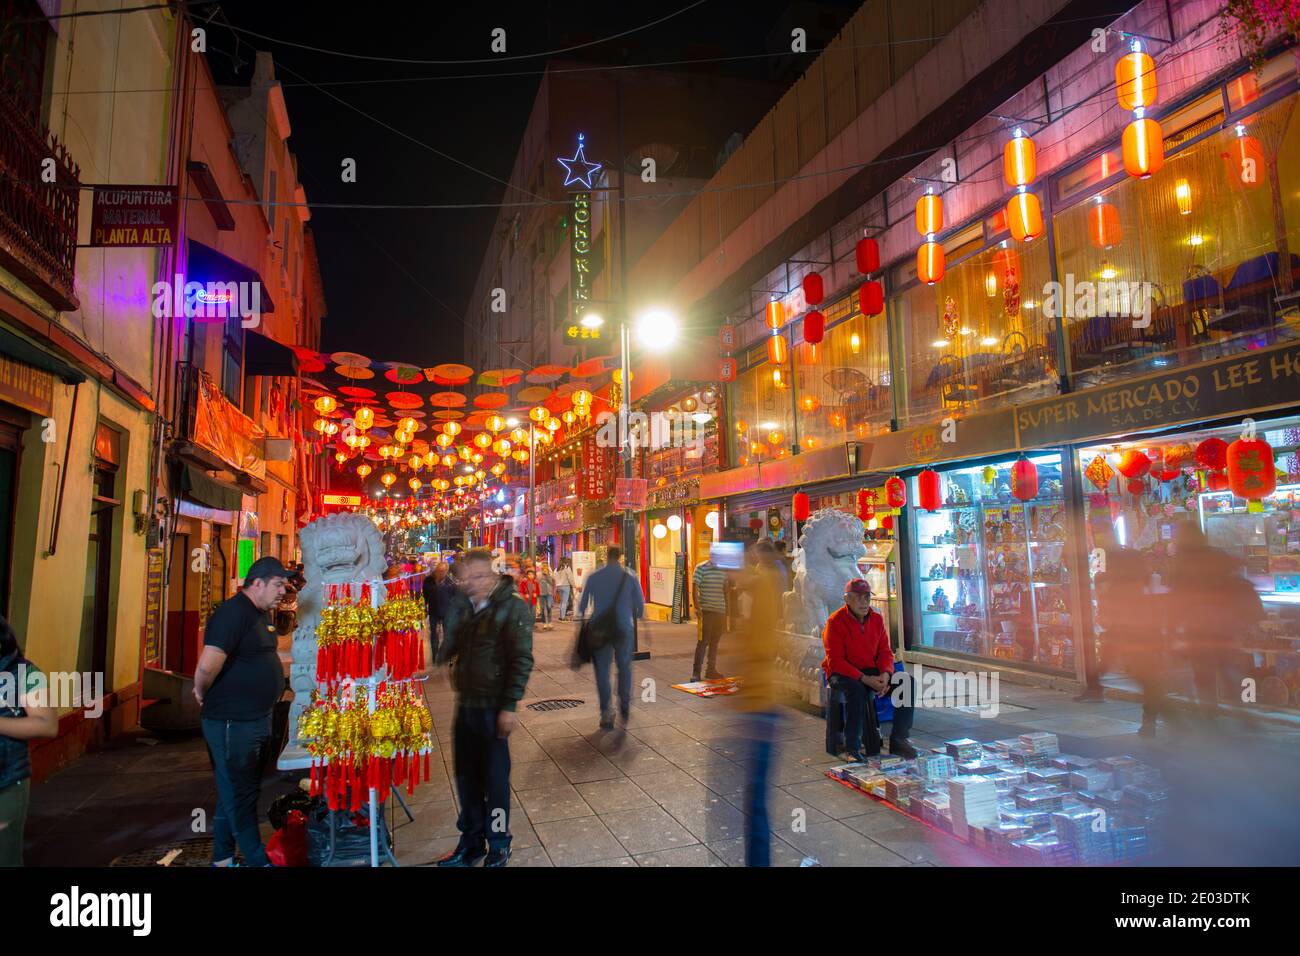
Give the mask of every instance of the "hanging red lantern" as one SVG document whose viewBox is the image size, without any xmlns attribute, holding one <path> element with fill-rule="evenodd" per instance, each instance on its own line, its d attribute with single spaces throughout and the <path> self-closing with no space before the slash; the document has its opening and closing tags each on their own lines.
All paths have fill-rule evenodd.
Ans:
<svg viewBox="0 0 1300 956">
<path fill-rule="evenodd" d="M 810 345 L 817 345 L 823 341 L 825 330 L 825 316 L 821 311 L 812 310 L 805 317 L 803 327 L 803 337 L 805 342 Z"/>
<path fill-rule="evenodd" d="M 886 502 L 891 509 L 898 509 L 904 507 L 906 503 L 906 484 L 901 478 L 894 476 L 885 482 Z"/>
<path fill-rule="evenodd" d="M 1011 469 L 1011 492 L 1014 497 L 1022 501 L 1027 501 L 1038 497 L 1039 485 L 1038 473 L 1035 463 L 1024 457 L 1020 457 L 1013 465 Z"/>
<path fill-rule="evenodd" d="M 1128 492 L 1134 495 L 1140 495 L 1146 492 L 1146 484 L 1143 478 L 1130 478 L 1126 485 Z"/>
<path fill-rule="evenodd" d="M 877 241 L 873 238 L 863 238 L 858 241 L 855 248 L 855 258 L 857 270 L 860 274 L 867 275 L 875 272 L 880 268 L 879 246 Z"/>
<path fill-rule="evenodd" d="M 1118 469 L 1123 476 L 1130 479 L 1141 478 L 1149 472 L 1151 467 L 1151 460 L 1146 454 L 1137 449 L 1128 449 L 1121 457 Z"/>
<path fill-rule="evenodd" d="M 945 259 L 943 246 L 936 242 L 925 242 L 918 248 L 917 261 L 917 273 L 918 279 L 927 284 L 934 284 L 940 281 L 943 277 L 945 269 Z"/>
<path fill-rule="evenodd" d="M 1175 480 L 1182 474 L 1181 470 L 1174 468 L 1161 468 L 1157 474 L 1157 476 L 1161 482 L 1169 482 Z"/>
<path fill-rule="evenodd" d="M 918 500 L 918 507 L 928 511 L 937 511 L 942 505 L 941 480 L 939 475 L 935 470 L 928 469 L 921 472 L 917 478 Z"/>
<path fill-rule="evenodd" d="M 876 316 L 882 314 L 884 310 L 883 289 L 882 283 L 876 280 L 872 280 L 863 283 L 859 291 L 859 309 L 864 316 Z"/>
<path fill-rule="evenodd" d="M 1254 420 L 1248 418 L 1244 420 L 1242 436 L 1229 445 L 1227 453 L 1227 475 L 1230 488 L 1236 496 L 1250 500 L 1259 500 L 1271 494 L 1276 489 L 1276 469 L 1272 447 L 1265 441 L 1256 437 L 1256 428 Z"/>
<path fill-rule="evenodd" d="M 781 335 L 777 334 L 769 337 L 767 344 L 768 359 L 771 364 L 776 365 L 782 365 L 787 361 L 788 355 L 788 349 L 786 339 Z"/>
<path fill-rule="evenodd" d="M 1195 461 L 1202 467 L 1213 470 L 1222 471 L 1227 467 L 1228 442 L 1216 437 L 1211 437 L 1202 441 L 1197 445 L 1195 453 Z"/>
<path fill-rule="evenodd" d="M 865 488 L 859 490 L 856 497 L 857 513 L 858 518 L 865 522 L 871 520 L 875 515 L 875 493 Z"/>
<path fill-rule="evenodd" d="M 887 515 L 881 519 L 881 527 L 887 530 L 892 530 L 894 526 L 894 519 L 892 515 Z"/>
<path fill-rule="evenodd" d="M 1122 228 L 1117 208 L 1113 204 L 1099 201 L 1089 208 L 1087 229 L 1090 242 L 1096 247 L 1104 250 L 1118 245 L 1122 238 Z"/>
<path fill-rule="evenodd" d="M 1125 168 L 1129 175 L 1142 179 L 1149 178 L 1162 168 L 1164 160 L 1163 134 L 1160 125 L 1154 120 L 1143 118 L 1132 121 L 1125 129 L 1122 136 L 1122 150 Z"/>
<path fill-rule="evenodd" d="M 822 276 L 816 272 L 809 272 L 802 278 L 802 288 L 806 302 L 810 305 L 815 306 L 821 303 L 824 298 L 824 284 Z"/>
<path fill-rule="evenodd" d="M 758 532 L 762 530 L 764 525 L 762 519 L 756 518 L 752 518 L 749 523 L 749 526 L 752 531 Z"/>
<path fill-rule="evenodd" d="M 719 381 L 725 383 L 734 382 L 737 375 L 736 360 L 733 358 L 722 358 L 719 364 Z"/>
<path fill-rule="evenodd" d="M 808 495 L 802 491 L 797 491 L 793 497 L 792 504 L 792 512 L 794 520 L 798 522 L 803 522 L 807 521 L 810 515 L 810 500 Z"/>
<path fill-rule="evenodd" d="M 1229 481 L 1226 473 L 1218 470 L 1208 472 L 1208 490 L 1214 492 L 1221 492 L 1229 489 Z"/>
<path fill-rule="evenodd" d="M 1014 239 L 1021 242 L 1029 242 L 1042 235 L 1045 229 L 1039 198 L 1035 193 L 1021 192 L 1012 196 L 1006 207 L 1009 228 Z"/>
</svg>

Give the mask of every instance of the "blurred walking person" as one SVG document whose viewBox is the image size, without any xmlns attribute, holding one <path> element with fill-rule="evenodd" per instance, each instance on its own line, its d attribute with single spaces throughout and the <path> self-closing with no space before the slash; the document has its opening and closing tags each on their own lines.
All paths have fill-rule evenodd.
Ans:
<svg viewBox="0 0 1300 956">
<path fill-rule="evenodd" d="M 541 625 L 543 630 L 552 630 L 551 618 L 555 587 L 554 575 L 546 562 L 542 561 L 538 565 L 536 578 L 538 587 L 538 603 L 540 611 Z"/>
<path fill-rule="evenodd" d="M 556 607 L 559 620 L 564 621 L 568 620 L 572 614 L 568 604 L 573 590 L 574 580 L 570 558 L 562 558 L 558 569 L 554 577 L 556 597 Z"/>
<path fill-rule="evenodd" d="M 1095 532 L 1095 543 L 1103 554 L 1104 568 L 1093 578 L 1097 601 L 1097 619 L 1104 632 L 1103 650 L 1107 658 L 1122 656 L 1129 671 L 1140 684 L 1143 692 L 1143 716 L 1139 734 L 1154 737 L 1160 716 L 1168 717 L 1164 646 L 1164 636 L 1152 613 L 1149 590 L 1150 568 L 1143 554 L 1121 546 L 1115 533 L 1109 526 L 1104 525 Z"/>
<path fill-rule="evenodd" d="M 780 713 L 776 683 L 776 659 L 778 652 L 778 609 L 780 604 L 779 575 L 771 565 L 761 565 L 748 572 L 751 579 L 746 583 L 754 598 L 753 612 L 738 644 L 740 685 L 736 698 L 738 707 L 744 716 L 743 736 L 746 740 L 750 757 L 745 789 L 745 860 L 748 867 L 770 867 L 771 828 L 768 805 L 771 770 L 777 760 L 777 734 L 780 728 Z M 700 653 L 697 648 L 697 671 Z"/>
<path fill-rule="evenodd" d="M 635 620 L 644 616 L 644 601 L 639 582 L 621 564 L 621 548 L 610 545 L 605 566 L 589 575 L 584 586 L 578 612 L 579 616 L 585 615 L 588 607 L 592 607 L 591 624 L 606 624 L 610 639 L 592 648 L 593 660 L 601 715 L 600 728 L 608 731 L 614 727 L 610 678 L 611 663 L 617 660 L 618 678 L 619 716 L 625 726 L 630 715 L 632 691 L 632 659 L 635 636 Z"/>
<path fill-rule="evenodd" d="M 723 676 L 716 668 L 717 651 L 726 623 L 728 579 L 727 571 L 707 559 L 697 565 L 692 578 L 692 590 L 695 607 L 699 617 L 699 635 L 693 663 L 691 682 L 701 681 L 701 669 L 707 655 L 707 670 L 702 673 L 706 679 L 717 679 Z M 777 581 L 773 575 L 768 583 L 775 588 Z"/>
<path fill-rule="evenodd" d="M 57 711 L 47 696 L 48 684 L 45 675 L 23 656 L 14 630 L 5 618 L 0 617 L 0 674 L 7 675 L 0 683 L 0 868 L 22 866 L 25 824 L 29 806 L 31 768 L 28 742 L 33 739 L 57 737 L 58 728 Z"/>
</svg>

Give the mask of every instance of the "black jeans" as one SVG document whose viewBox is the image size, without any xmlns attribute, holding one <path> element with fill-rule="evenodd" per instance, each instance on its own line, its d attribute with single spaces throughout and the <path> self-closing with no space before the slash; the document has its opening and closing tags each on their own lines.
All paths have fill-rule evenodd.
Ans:
<svg viewBox="0 0 1300 956">
<path fill-rule="evenodd" d="M 272 718 L 268 716 L 253 720 L 226 720 L 202 719 L 202 729 L 213 764 L 218 801 L 212 829 L 214 862 L 233 858 L 236 841 L 243 856 L 245 866 L 263 867 L 269 864 L 260 836 L 257 817 L 257 806 L 259 798 L 263 748 L 271 734 Z"/>
<path fill-rule="evenodd" d="M 870 755 L 879 753 L 881 743 L 874 705 L 876 694 L 860 681 L 840 675 L 832 675 L 830 679 L 829 702 L 827 718 L 827 751 L 837 750 L 839 700 L 843 701 L 844 723 L 844 749 L 851 752 L 862 752 L 866 732 L 866 750 Z M 914 685 L 911 675 L 904 672 L 894 672 L 891 679 L 891 690 L 906 682 L 910 685 L 902 696 L 905 702 L 900 704 L 896 697 L 890 737 L 892 741 L 906 740 L 910 734 L 914 718 Z M 869 669 L 863 672 L 870 676 L 878 676 L 879 670 Z"/>
<path fill-rule="evenodd" d="M 454 772 L 460 808 L 457 825 L 461 833 L 460 843 L 465 849 L 480 850 L 485 844 L 492 849 L 507 849 L 512 841 L 509 829 L 510 795 L 509 781 L 511 762 L 507 739 L 498 737 L 497 728 L 498 710 L 458 706 L 453 727 Z"/>
<path fill-rule="evenodd" d="M 716 673 L 716 661 L 718 648 L 725 624 L 725 613 L 716 611 L 700 611 L 701 632 L 695 652 L 692 673 L 693 678 L 706 673 L 700 668 L 704 664 L 707 650 L 707 673 Z"/>
</svg>

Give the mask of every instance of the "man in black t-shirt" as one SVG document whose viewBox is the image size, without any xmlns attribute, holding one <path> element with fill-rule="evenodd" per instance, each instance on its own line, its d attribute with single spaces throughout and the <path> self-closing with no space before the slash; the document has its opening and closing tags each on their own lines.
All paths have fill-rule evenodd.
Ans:
<svg viewBox="0 0 1300 956">
<path fill-rule="evenodd" d="M 258 830 L 257 809 L 260 788 L 261 752 L 271 733 L 272 713 L 285 688 L 284 671 L 277 652 L 277 638 L 268 613 L 283 598 L 290 573 L 276 558 L 264 557 L 251 565 L 242 590 L 219 606 L 206 625 L 203 651 L 194 676 L 194 695 L 202 707 L 202 727 L 213 765 L 219 803 L 213 822 L 213 865 L 230 866 L 237 841 L 246 866 L 270 866 Z"/>
</svg>

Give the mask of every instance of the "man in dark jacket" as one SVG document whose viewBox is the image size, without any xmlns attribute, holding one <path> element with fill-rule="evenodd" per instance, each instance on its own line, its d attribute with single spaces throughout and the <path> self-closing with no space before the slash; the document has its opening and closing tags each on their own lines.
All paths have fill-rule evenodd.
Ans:
<svg viewBox="0 0 1300 956">
<path fill-rule="evenodd" d="M 475 865 L 486 856 L 485 867 L 505 866 L 510 856 L 510 758 L 508 739 L 515 723 L 515 712 L 533 668 L 532 641 L 533 617 L 527 604 L 516 594 L 513 581 L 492 571 L 492 554 L 485 549 L 473 549 L 465 555 L 462 582 L 465 590 L 454 595 L 444 620 L 444 637 L 438 660 L 451 662 L 457 705 L 453 731 L 455 778 L 460 806 L 458 825 L 461 835 L 457 848 L 438 862 L 438 866 L 463 867 Z"/>
</svg>

